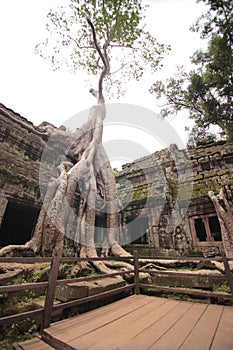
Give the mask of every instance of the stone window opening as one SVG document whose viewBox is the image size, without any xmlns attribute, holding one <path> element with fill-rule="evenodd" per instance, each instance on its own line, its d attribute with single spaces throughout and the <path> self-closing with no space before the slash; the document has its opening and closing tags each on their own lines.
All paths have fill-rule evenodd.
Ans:
<svg viewBox="0 0 233 350">
<path fill-rule="evenodd" d="M 211 214 L 198 216 L 190 218 L 190 224 L 194 245 L 199 246 L 212 245 L 210 246 L 219 245 L 222 241 L 221 230 L 220 226 L 219 221 L 216 215 L 217 214 Z"/>
<path fill-rule="evenodd" d="M 218 216 L 212 216 L 208 218 L 209 225 L 212 237 L 213 237 L 214 241 L 222 241 L 221 230 L 218 218 L 216 217 Z"/>
<path fill-rule="evenodd" d="M 203 218 L 196 218 L 198 219 L 194 219 L 195 231 L 197 237 L 200 242 L 202 241 L 206 241 L 207 239 L 207 235 L 205 225 L 202 219 Z"/>
</svg>

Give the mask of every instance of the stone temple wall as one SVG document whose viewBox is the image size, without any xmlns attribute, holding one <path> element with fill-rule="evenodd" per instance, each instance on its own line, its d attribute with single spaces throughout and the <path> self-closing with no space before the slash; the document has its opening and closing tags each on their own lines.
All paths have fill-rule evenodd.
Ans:
<svg viewBox="0 0 233 350">
<path fill-rule="evenodd" d="M 14 237 L 14 241 L 20 243 L 26 239 L 28 235 L 25 236 L 23 230 L 30 231 L 29 225 L 34 225 L 41 205 L 39 186 L 39 167 L 41 155 L 45 144 L 44 136 L 44 132 L 40 130 L 27 120 L 0 103 L 0 137 L 1 141 L 0 164 L 0 224 L 1 228 L 0 241 L 0 246 L 8 243 L 10 229 L 14 224 L 17 237 Z M 26 223 L 29 217 L 28 226 Z M 25 238 L 21 240 L 20 236 Z"/>
<path fill-rule="evenodd" d="M 35 127 L 24 118 L 4 106 L 0 103 L 0 137 L 1 141 L 0 164 L 0 178 L 1 196 L 20 204 L 21 202 L 30 206 L 40 207 L 40 197 L 38 185 L 39 179 L 39 163 L 45 142 L 43 139 L 44 133 Z"/>
<path fill-rule="evenodd" d="M 187 150 L 179 150 L 173 145 L 168 148 L 123 166 L 117 177 L 119 193 L 123 203 L 124 222 L 129 223 L 128 241 L 138 243 L 148 242 L 155 250 L 167 254 L 189 254 L 195 251 L 201 251 L 207 256 L 218 254 L 223 245 L 218 220 L 212 203 L 207 193 L 211 190 L 217 194 L 223 188 L 230 203 L 232 202 L 233 186 L 233 144 L 227 144 L 223 141 L 218 143 L 208 144 Z M 146 238 L 140 238 L 141 233 L 138 229 L 138 237 L 135 233 L 138 224 L 144 220 L 148 224 L 144 231 Z"/>
<path fill-rule="evenodd" d="M 58 172 L 57 167 L 65 156 L 65 151 L 71 134 L 63 129 L 65 128 L 57 129 L 51 124 L 44 122 L 38 127 L 35 126 L 25 118 L 0 103 L 0 138 L 1 142 L 0 163 L 0 247 L 10 244 L 19 244 L 24 243 L 30 239 L 33 234 L 36 222 L 42 204 L 41 193 L 41 189 L 45 193 L 48 182 L 51 176 L 58 177 Z M 49 166 L 43 166 L 43 172 L 40 167 L 46 145 L 46 155 Z M 48 142 L 50 134 L 56 129 L 55 136 Z"/>
</svg>

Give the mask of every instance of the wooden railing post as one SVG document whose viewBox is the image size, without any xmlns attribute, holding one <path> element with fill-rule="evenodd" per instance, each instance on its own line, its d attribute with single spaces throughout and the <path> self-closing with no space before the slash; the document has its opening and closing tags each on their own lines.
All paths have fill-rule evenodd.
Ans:
<svg viewBox="0 0 233 350">
<path fill-rule="evenodd" d="M 49 282 L 47 290 L 45 299 L 44 314 L 42 325 L 42 329 L 49 327 L 51 322 L 52 315 L 52 311 L 55 294 L 56 289 L 56 285 L 59 269 L 60 260 L 61 256 L 61 250 L 56 250 L 55 248 L 53 255 L 53 260 L 51 266 L 50 274 L 49 278 Z"/>
<path fill-rule="evenodd" d="M 139 279 L 139 267 L 138 256 L 138 252 L 136 249 L 134 252 L 134 276 L 135 290 L 135 294 L 138 295 L 140 294 Z"/>
<path fill-rule="evenodd" d="M 233 299 L 233 278 L 227 258 L 224 250 L 221 250 L 221 253 L 223 261 L 225 272 L 225 274 L 229 283 L 230 288 L 232 297 Z"/>
</svg>

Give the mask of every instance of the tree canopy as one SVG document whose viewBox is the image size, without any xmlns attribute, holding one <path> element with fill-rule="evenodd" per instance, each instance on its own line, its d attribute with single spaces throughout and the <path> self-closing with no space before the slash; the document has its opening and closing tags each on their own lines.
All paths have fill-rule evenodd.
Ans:
<svg viewBox="0 0 233 350">
<path fill-rule="evenodd" d="M 176 113 L 183 108 L 188 110 L 191 118 L 194 120 L 195 124 L 191 134 L 191 145 L 199 139 L 199 135 L 203 139 L 203 131 L 205 130 L 207 140 L 214 138 L 208 131 L 209 125 L 215 125 L 219 126 L 223 134 L 228 141 L 233 141 L 233 113 L 232 109 L 233 99 L 233 38 L 232 34 L 233 22 L 232 2 L 228 0 L 199 0 L 207 4 L 210 7 L 206 14 L 200 17 L 191 29 L 200 33 L 201 38 L 209 40 L 208 45 L 206 50 L 199 50 L 195 52 L 191 58 L 191 62 L 194 68 L 191 71 L 187 72 L 184 67 L 179 67 L 176 76 L 169 78 L 164 84 L 160 81 L 155 82 L 151 89 L 151 93 L 156 93 L 157 98 L 166 97 L 165 108 L 161 111 L 164 117 Z"/>
<path fill-rule="evenodd" d="M 81 69 L 87 74 L 94 76 L 99 76 L 103 66 L 103 60 L 101 60 L 100 52 L 104 55 L 107 65 L 107 73 L 105 77 L 105 90 L 108 94 L 118 96 L 124 92 L 126 80 L 134 79 L 139 80 L 146 70 L 150 69 L 154 72 L 158 69 L 163 56 L 169 48 L 163 44 L 159 44 L 155 38 L 147 31 L 145 26 L 144 17 L 146 7 L 138 0 L 116 0 L 112 1 L 108 0 L 70 0 L 67 6 L 60 7 L 57 11 L 51 10 L 48 14 L 48 18 L 47 29 L 49 34 L 47 38 L 44 42 L 37 45 L 36 50 L 43 58 L 49 59 L 55 69 L 63 67 L 67 67 L 72 72 L 80 72 Z M 93 39 L 93 35 L 88 18 L 93 26 L 96 38 L 100 51 L 96 49 L 96 44 Z"/>
</svg>

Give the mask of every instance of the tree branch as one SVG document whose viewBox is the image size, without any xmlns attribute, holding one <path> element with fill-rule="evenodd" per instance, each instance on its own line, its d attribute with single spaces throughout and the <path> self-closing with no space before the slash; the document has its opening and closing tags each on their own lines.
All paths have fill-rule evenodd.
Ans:
<svg viewBox="0 0 233 350">
<path fill-rule="evenodd" d="M 111 75 L 115 74 L 125 67 L 126 66 L 130 64 L 131 63 L 136 63 L 136 61 L 128 61 L 130 62 L 126 62 L 126 63 L 121 65 L 121 67 L 120 67 L 116 70 L 113 72 L 111 72 Z"/>
<path fill-rule="evenodd" d="M 91 46 L 80 46 L 77 41 L 78 40 L 76 40 L 70 36 L 69 35 L 69 39 L 73 41 L 74 41 L 74 42 L 77 46 L 79 49 L 93 49 L 94 51 L 95 47 Z"/>
<path fill-rule="evenodd" d="M 108 23 L 106 20 L 105 24 L 106 26 L 107 40 L 109 43 L 111 40 L 109 29 Z M 105 5 L 105 1 L 104 0 L 102 1 L 103 3 L 103 10 L 105 10 L 106 12 Z"/>
<path fill-rule="evenodd" d="M 103 50 L 104 50 L 104 55 L 103 52 L 101 50 L 97 41 L 95 29 L 93 24 L 89 17 L 88 19 L 87 17 L 87 21 L 91 28 L 93 37 L 94 44 L 97 51 L 103 63 L 103 68 L 100 76 L 99 83 L 99 89 L 98 104 L 103 104 L 105 103 L 103 95 L 103 81 L 105 77 L 109 72 L 109 63 L 106 50 L 109 43 L 108 42 L 108 41 L 105 42 Z"/>
<path fill-rule="evenodd" d="M 169 95 L 167 96 L 170 101 L 171 101 L 174 106 L 176 106 L 177 105 L 182 107 L 188 109 L 194 110 L 198 112 L 202 115 L 204 114 L 203 111 L 196 107 L 195 105 L 186 103 L 185 102 L 180 100 L 176 100 Z M 169 105 L 169 102 L 168 103 Z"/>
<path fill-rule="evenodd" d="M 130 45 L 123 45 L 113 44 L 109 44 L 109 47 L 114 48 L 123 48 L 130 49 L 134 51 L 144 51 L 140 48 L 134 47 Z"/>
</svg>

